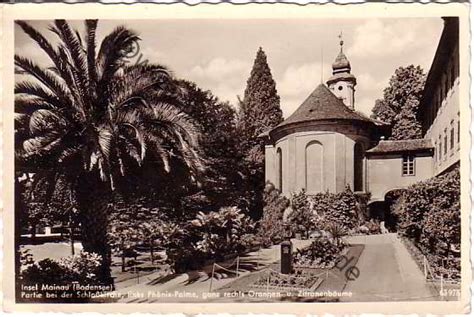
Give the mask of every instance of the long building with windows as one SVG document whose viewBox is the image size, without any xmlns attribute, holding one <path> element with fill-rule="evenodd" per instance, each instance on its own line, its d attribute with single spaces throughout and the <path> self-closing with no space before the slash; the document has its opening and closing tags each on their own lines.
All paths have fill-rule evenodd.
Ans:
<svg viewBox="0 0 474 317">
<path fill-rule="evenodd" d="M 304 188 L 309 195 L 319 192 L 341 192 L 347 185 L 354 191 L 371 196 L 369 205 L 376 206 L 376 210 L 383 210 L 382 206 L 391 192 L 448 171 L 460 162 L 459 85 L 459 19 L 455 17 L 444 18 L 444 27 L 431 68 L 428 73 L 419 114 L 422 125 L 423 139 L 398 141 L 384 140 L 389 133 L 388 124 L 369 118 L 354 110 L 356 78 L 351 72 L 351 65 L 344 53 L 342 40 L 340 52 L 332 66 L 333 74 L 326 85 L 320 84 L 293 114 L 276 127 L 260 136 L 266 141 L 265 154 L 266 179 L 274 184 L 287 196 Z"/>
</svg>

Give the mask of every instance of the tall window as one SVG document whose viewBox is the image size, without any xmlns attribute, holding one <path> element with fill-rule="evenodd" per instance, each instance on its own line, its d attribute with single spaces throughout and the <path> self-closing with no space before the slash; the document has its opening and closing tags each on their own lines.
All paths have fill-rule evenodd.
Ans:
<svg viewBox="0 0 474 317">
<path fill-rule="evenodd" d="M 278 148 L 277 151 L 277 166 L 278 170 L 277 175 L 278 178 L 277 183 L 278 188 L 281 192 L 283 189 L 283 163 L 282 152 L 281 148 Z"/>
<path fill-rule="evenodd" d="M 405 155 L 404 157 L 403 155 L 402 168 L 402 175 L 405 176 L 411 176 L 415 175 L 415 157 L 411 155 Z"/>
<path fill-rule="evenodd" d="M 447 131 L 445 128 L 444 135 L 444 155 L 447 155 L 448 143 L 448 138 Z"/>
<path fill-rule="evenodd" d="M 435 162 L 438 161 L 438 143 L 436 140 L 434 148 L 434 158 Z"/>
<path fill-rule="evenodd" d="M 450 149 L 452 150 L 454 148 L 455 138 L 455 131 L 454 122 L 451 123 L 450 138 Z"/>
<path fill-rule="evenodd" d="M 315 193 L 323 191 L 323 170 L 324 172 L 323 163 L 323 145 L 316 141 L 312 141 L 307 145 L 306 150 L 305 156 L 306 164 L 306 171 L 305 175 L 306 179 L 306 189 L 308 193 Z"/>
<path fill-rule="evenodd" d="M 442 139 L 440 135 L 439 137 L 439 145 L 438 156 L 440 162 L 442 159 Z"/>
<path fill-rule="evenodd" d="M 354 147 L 354 191 L 362 191 L 363 189 L 363 167 L 364 151 L 362 146 L 360 143 L 356 143 Z"/>
</svg>

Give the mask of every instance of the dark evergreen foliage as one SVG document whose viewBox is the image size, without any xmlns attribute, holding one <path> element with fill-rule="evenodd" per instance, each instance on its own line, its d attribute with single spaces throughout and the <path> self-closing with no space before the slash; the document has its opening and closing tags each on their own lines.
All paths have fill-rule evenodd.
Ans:
<svg viewBox="0 0 474 317">
<path fill-rule="evenodd" d="M 267 131 L 282 122 L 283 118 L 280 106 L 280 99 L 276 89 L 276 85 L 267 62 L 267 58 L 262 48 L 259 48 L 254 63 L 245 91 L 244 97 L 240 104 L 240 109 L 238 121 L 238 129 L 240 144 L 240 149 L 243 160 L 242 172 L 245 178 L 242 184 L 245 207 L 253 218 L 260 218 L 262 213 L 263 207 L 262 194 L 265 182 L 264 177 L 264 145 L 262 140 L 258 138 L 260 134 Z"/>
</svg>

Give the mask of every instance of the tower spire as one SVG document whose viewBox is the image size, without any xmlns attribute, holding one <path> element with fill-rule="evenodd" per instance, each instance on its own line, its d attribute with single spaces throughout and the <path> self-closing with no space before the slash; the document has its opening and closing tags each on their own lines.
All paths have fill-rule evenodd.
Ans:
<svg viewBox="0 0 474 317">
<path fill-rule="evenodd" d="M 343 34 L 341 30 L 338 36 L 338 37 L 340 40 L 339 44 L 340 46 L 340 52 L 343 53 L 343 43 L 344 45 Z"/>
<path fill-rule="evenodd" d="M 340 51 L 336 59 L 332 65 L 333 72 L 333 76 L 328 79 L 327 84 L 330 89 L 336 96 L 342 99 L 346 106 L 354 110 L 354 95 L 356 83 L 356 78 L 351 72 L 351 66 L 349 61 L 343 51 L 343 47 L 344 43 L 342 30 L 338 36 L 339 39 Z"/>
</svg>

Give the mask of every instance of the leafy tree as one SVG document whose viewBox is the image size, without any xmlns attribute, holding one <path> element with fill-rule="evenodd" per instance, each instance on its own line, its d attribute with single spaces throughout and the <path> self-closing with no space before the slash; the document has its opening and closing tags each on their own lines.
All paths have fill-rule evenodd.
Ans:
<svg viewBox="0 0 474 317">
<path fill-rule="evenodd" d="M 390 139 L 397 140 L 401 140 L 421 138 L 421 123 L 418 118 L 418 111 L 426 77 L 421 67 L 411 65 L 406 67 L 399 67 L 391 78 L 388 87 L 384 89 L 383 99 L 377 100 L 372 111 L 372 118 L 381 120 L 390 124 L 392 128 L 392 133 Z"/>
<path fill-rule="evenodd" d="M 180 166 L 190 180 L 197 179 L 204 167 L 198 152 L 199 131 L 188 116 L 174 106 L 172 100 L 163 97 L 165 92 L 174 87 L 169 71 L 163 66 L 151 64 L 128 65 L 126 56 L 139 38 L 136 33 L 122 26 L 117 27 L 97 46 L 96 40 L 97 20 L 86 20 L 84 38 L 64 20 L 55 20 L 49 29 L 59 38 L 56 46 L 27 22 L 17 21 L 18 25 L 33 39 L 50 59 L 53 67 L 43 68 L 30 59 L 15 55 L 15 65 L 19 71 L 32 76 L 34 80 L 21 81 L 15 85 L 16 137 L 16 166 L 20 171 L 38 174 L 37 179 L 47 179 L 51 185 L 61 176 L 66 180 L 74 192 L 77 202 L 82 233 L 82 243 L 85 251 L 96 253 L 101 256 L 102 261 L 100 279 L 105 284 L 113 284 L 110 272 L 110 247 L 107 242 L 107 231 L 109 208 L 113 191 L 128 180 L 126 175 L 137 176 L 142 168 L 148 166 L 147 174 L 151 171 L 165 175 L 175 166 Z"/>
<path fill-rule="evenodd" d="M 262 194 L 265 182 L 264 177 L 264 143 L 257 137 L 262 133 L 274 127 L 283 121 L 282 112 L 280 108 L 280 99 L 276 89 L 276 85 L 267 62 L 267 58 L 262 48 L 259 47 L 250 76 L 248 80 L 243 99 L 240 103 L 240 109 L 238 121 L 238 128 L 240 139 L 240 149 L 243 159 L 243 165 L 242 170 L 246 178 L 243 184 L 243 189 L 244 195 L 247 199 L 247 207 L 251 215 L 255 218 L 259 218 L 263 210 Z"/>
<path fill-rule="evenodd" d="M 189 115 L 200 128 L 202 132 L 201 151 L 207 162 L 207 170 L 200 191 L 184 198 L 186 210 L 193 209 L 197 211 L 217 209 L 224 206 L 235 205 L 238 201 L 240 196 L 237 187 L 241 180 L 239 173 L 238 141 L 236 127 L 236 111 L 228 102 L 221 102 L 209 91 L 202 90 L 195 83 L 180 79 L 177 84 L 185 93 L 179 96 L 182 111 Z"/>
</svg>

